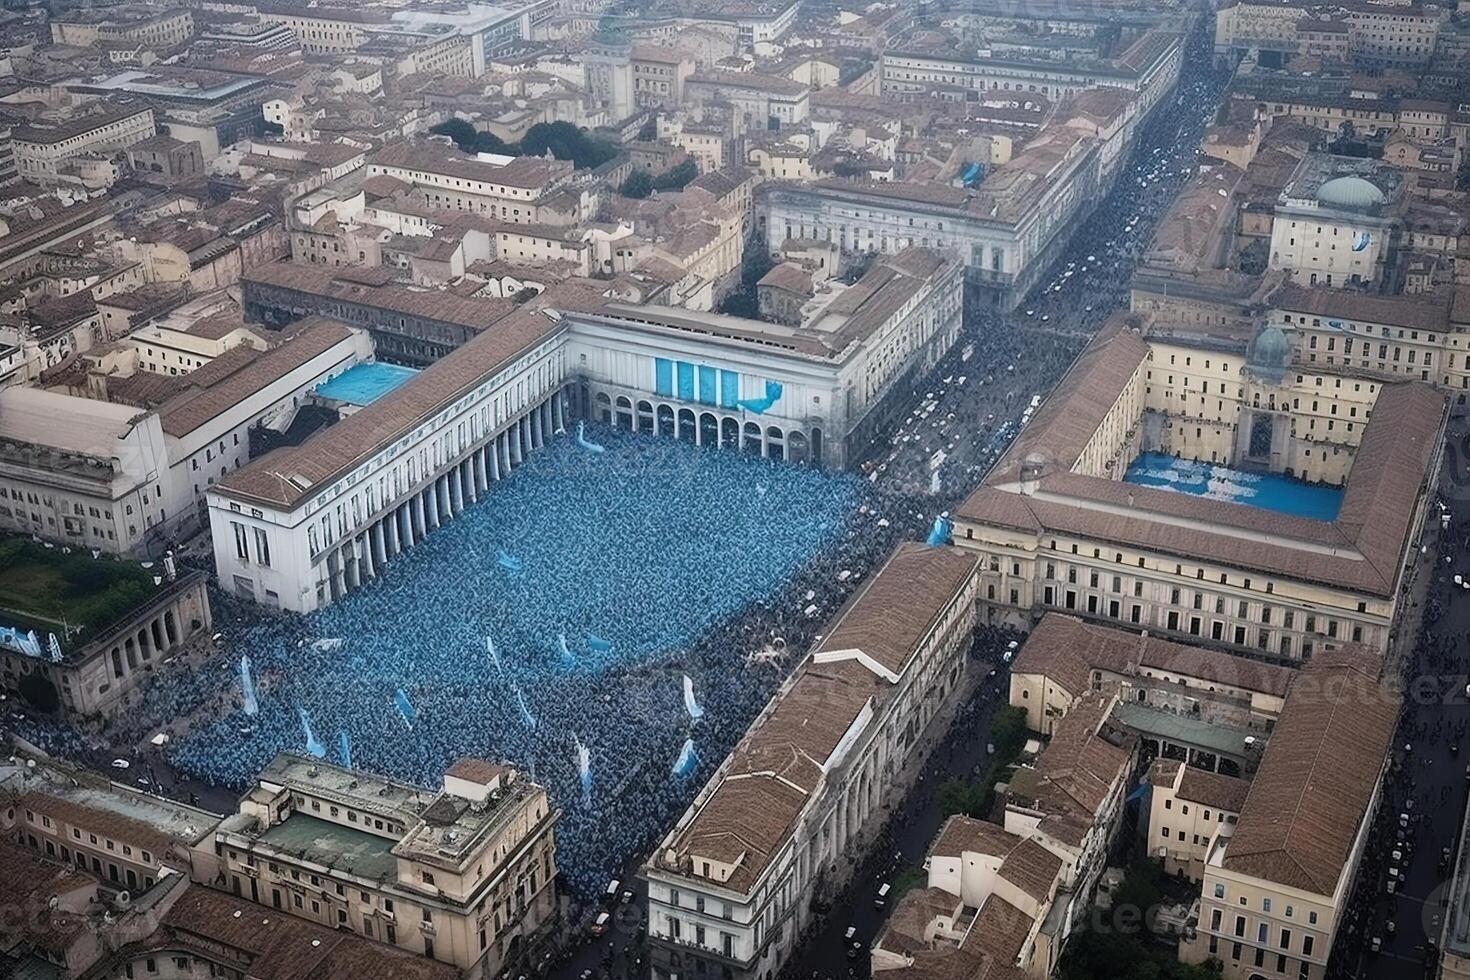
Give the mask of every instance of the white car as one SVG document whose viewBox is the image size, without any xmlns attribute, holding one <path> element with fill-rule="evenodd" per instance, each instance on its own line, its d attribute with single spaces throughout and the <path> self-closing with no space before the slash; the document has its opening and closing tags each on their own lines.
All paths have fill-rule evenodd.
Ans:
<svg viewBox="0 0 1470 980">
<path fill-rule="evenodd" d="M 123 770 L 130 768 L 130 764 L 127 759 L 116 758 L 111 762 L 111 766 L 116 769 Z"/>
</svg>

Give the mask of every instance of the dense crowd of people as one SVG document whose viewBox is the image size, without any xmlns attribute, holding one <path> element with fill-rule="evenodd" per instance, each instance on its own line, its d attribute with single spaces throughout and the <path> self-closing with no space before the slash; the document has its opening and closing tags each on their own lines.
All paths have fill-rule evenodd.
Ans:
<svg viewBox="0 0 1470 980">
<path fill-rule="evenodd" d="M 835 612 L 900 540 L 926 540 L 936 521 L 964 498 L 1015 437 L 1035 396 L 1047 393 L 1105 317 L 1125 307 L 1132 266 L 1189 169 L 1219 81 L 1201 72 L 1181 82 L 1181 98 L 1150 121 L 1150 134 L 1113 190 L 1077 232 L 1053 274 L 1014 314 L 971 306 L 962 338 L 934 370 L 898 397 L 913 409 L 849 476 L 595 427 L 554 440 L 493 492 L 493 505 L 474 506 L 383 569 L 382 578 L 312 616 L 262 618 L 256 609 L 214 594 L 220 651 L 161 672 L 118 724 L 108 728 L 107 743 L 142 745 L 158 731 L 171 736 L 167 762 L 183 777 L 239 791 L 277 750 L 307 748 L 305 720 L 331 759 L 345 730 L 357 765 L 425 784 L 461 755 L 484 755 L 526 766 L 563 808 L 558 860 L 571 889 L 585 897 L 649 848 L 713 771 Z M 103 741 L 11 711 L 10 720 L 23 735 L 60 754 L 94 759 L 108 750 Z M 238 659 L 250 655 L 261 710 L 245 714 Z M 682 687 L 689 674 L 703 715 L 692 718 Z M 686 773 L 677 765 L 690 738 L 695 752 Z M 394 702 L 401 689 L 412 710 Z"/>
</svg>

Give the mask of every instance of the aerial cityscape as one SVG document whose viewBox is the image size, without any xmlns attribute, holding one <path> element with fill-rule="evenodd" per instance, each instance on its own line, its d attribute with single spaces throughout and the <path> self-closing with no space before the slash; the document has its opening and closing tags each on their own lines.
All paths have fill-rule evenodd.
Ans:
<svg viewBox="0 0 1470 980">
<path fill-rule="evenodd" d="M 2 0 L 0 31 L 0 977 L 21 980 L 1395 980 L 1470 977 L 1470 599 L 1470 5 L 1420 0 L 729 0 Z"/>
</svg>

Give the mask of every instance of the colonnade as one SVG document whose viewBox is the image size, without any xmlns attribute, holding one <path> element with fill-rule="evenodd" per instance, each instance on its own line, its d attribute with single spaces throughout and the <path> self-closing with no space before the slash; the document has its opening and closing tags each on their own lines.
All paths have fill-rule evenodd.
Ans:
<svg viewBox="0 0 1470 980">
<path fill-rule="evenodd" d="M 565 409 L 559 392 L 538 403 L 494 435 L 447 464 L 433 478 L 382 511 L 378 520 L 344 539 L 326 555 L 326 578 L 318 585 L 320 604 L 337 601 L 350 591 L 376 578 L 384 565 L 477 502 L 480 496 L 524 462 L 531 452 L 542 447 L 553 434 L 566 426 Z"/>
</svg>

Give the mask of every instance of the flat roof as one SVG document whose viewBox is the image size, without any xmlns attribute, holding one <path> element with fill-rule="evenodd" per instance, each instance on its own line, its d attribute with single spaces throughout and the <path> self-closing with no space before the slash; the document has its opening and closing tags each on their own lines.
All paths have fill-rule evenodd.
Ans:
<svg viewBox="0 0 1470 980">
<path fill-rule="evenodd" d="M 0 438 L 107 459 L 113 458 L 118 452 L 118 441 L 127 437 L 134 426 L 147 412 L 134 406 L 114 404 L 94 399 L 72 396 L 35 388 L 14 386 L 0 389 Z"/>
<path fill-rule="evenodd" d="M 297 812 L 260 833 L 259 841 L 307 861 L 366 878 L 384 881 L 396 878 L 397 861 L 392 852 L 395 841 Z"/>
<path fill-rule="evenodd" d="M 1237 757 L 1244 757 L 1246 753 L 1246 737 L 1257 733 L 1228 728 L 1133 702 L 1120 702 L 1114 709 L 1113 716 L 1118 722 L 1140 733 L 1208 749 L 1217 753 Z"/>
<path fill-rule="evenodd" d="M 222 817 L 211 812 L 114 783 L 99 774 L 38 759 L 34 768 L 27 767 L 27 757 L 16 756 L 13 761 L 0 760 L 0 791 L 28 800 L 32 809 L 98 830 L 106 830 L 117 839 L 142 844 L 153 843 L 161 853 L 172 841 L 193 846 L 212 832 Z"/>
</svg>

